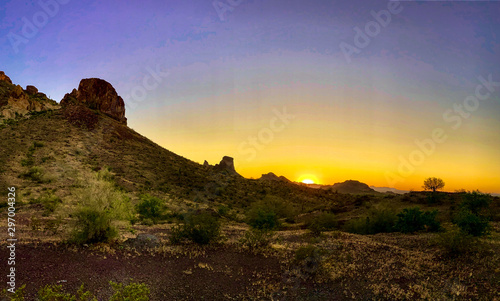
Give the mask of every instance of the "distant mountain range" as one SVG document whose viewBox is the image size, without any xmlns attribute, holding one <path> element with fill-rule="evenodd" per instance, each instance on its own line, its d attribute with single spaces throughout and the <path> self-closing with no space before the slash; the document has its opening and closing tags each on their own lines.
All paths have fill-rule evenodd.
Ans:
<svg viewBox="0 0 500 301">
<path fill-rule="evenodd" d="M 410 191 L 404 190 L 400 190 L 395 188 L 385 187 L 380 187 L 370 186 L 370 188 L 378 192 L 384 193 L 391 192 L 397 194 L 404 194 L 409 192 Z"/>
</svg>

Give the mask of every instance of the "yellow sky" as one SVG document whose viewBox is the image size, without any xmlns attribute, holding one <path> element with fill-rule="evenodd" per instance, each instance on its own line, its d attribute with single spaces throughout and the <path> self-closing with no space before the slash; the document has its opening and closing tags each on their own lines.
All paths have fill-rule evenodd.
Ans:
<svg viewBox="0 0 500 301">
<path fill-rule="evenodd" d="M 137 114 L 130 122 L 130 126 L 162 146 L 180 155 L 200 163 L 206 160 L 211 164 L 217 164 L 224 155 L 234 157 L 237 171 L 247 178 L 259 178 L 263 173 L 273 172 L 295 181 L 303 180 L 306 175 L 321 184 L 331 184 L 351 179 L 376 186 L 420 190 L 424 179 L 428 177 L 441 177 L 446 183 L 445 190 L 452 191 L 459 189 L 478 189 L 485 192 L 500 192 L 500 163 L 496 156 L 497 151 L 493 146 L 497 141 L 491 139 L 491 133 L 476 129 L 486 124 L 477 123 L 465 124 L 459 132 L 453 130 L 446 124 L 440 123 L 439 114 L 440 108 L 431 104 L 423 108 L 409 105 L 405 108 L 399 106 L 400 98 L 379 91 L 342 89 L 334 91 L 329 87 L 298 85 L 283 93 L 283 89 L 270 89 L 256 93 L 233 93 L 196 101 L 190 103 L 174 104 L 160 111 L 152 109 Z M 411 154 L 419 149 L 414 140 L 423 141 L 432 137 L 432 132 L 437 128 L 442 128 L 443 135 L 447 137 L 443 143 L 435 143 L 434 151 L 412 166 L 413 170 L 402 174 L 398 171 L 401 157 L 408 161 Z M 295 116 L 285 122 L 279 118 L 285 113 Z M 387 173 L 397 176 L 398 181 L 388 181 Z M 306 101 L 313 96 L 316 102 Z M 362 99 L 370 99 L 368 106 Z"/>
</svg>

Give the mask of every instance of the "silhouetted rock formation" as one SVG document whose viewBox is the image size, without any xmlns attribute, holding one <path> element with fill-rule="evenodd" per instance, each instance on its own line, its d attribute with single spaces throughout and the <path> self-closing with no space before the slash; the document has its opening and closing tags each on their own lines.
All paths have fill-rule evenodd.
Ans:
<svg viewBox="0 0 500 301">
<path fill-rule="evenodd" d="M 331 186 L 331 189 L 338 192 L 343 193 L 376 193 L 376 191 L 370 188 L 367 184 L 354 180 L 348 180 L 346 181 L 341 183 L 337 183 Z"/>
<path fill-rule="evenodd" d="M 113 118 L 125 124 L 127 123 L 127 119 L 125 117 L 125 105 L 123 100 L 117 93 L 113 86 L 106 81 L 98 78 L 91 78 L 87 79 L 81 79 L 78 90 L 74 89 L 71 93 L 66 94 L 60 103 L 62 106 L 77 105 L 83 105 L 91 109 L 94 109 L 100 111 Z"/>
<path fill-rule="evenodd" d="M 275 181 L 288 182 L 292 182 L 285 177 L 283 176 L 278 176 L 271 172 L 267 173 L 269 174 L 263 174 L 260 179 L 260 180 L 269 181 Z"/>
<path fill-rule="evenodd" d="M 231 174 L 237 174 L 234 167 L 234 160 L 233 158 L 228 156 L 224 156 L 220 163 L 215 165 L 214 168 L 217 171 L 226 171 Z"/>
<path fill-rule="evenodd" d="M 210 165 L 205 159 L 203 165 L 205 167 L 211 166 Z"/>
</svg>

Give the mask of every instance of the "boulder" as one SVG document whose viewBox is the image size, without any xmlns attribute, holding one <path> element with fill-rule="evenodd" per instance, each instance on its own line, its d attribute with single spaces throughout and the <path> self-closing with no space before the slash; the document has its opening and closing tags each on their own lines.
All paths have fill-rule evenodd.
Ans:
<svg viewBox="0 0 500 301">
<path fill-rule="evenodd" d="M 98 78 L 90 78 L 86 79 L 81 79 L 78 90 L 74 89 L 71 93 L 66 94 L 60 103 L 63 106 L 67 106 L 73 104 L 83 105 L 91 109 L 97 110 L 125 124 L 126 124 L 125 111 L 125 105 L 123 100 L 117 93 L 113 86 L 106 81 Z"/>
<path fill-rule="evenodd" d="M 30 94 L 31 95 L 35 95 L 39 93 L 37 88 L 36 87 L 31 85 L 27 85 L 26 89 L 26 93 Z"/>
</svg>

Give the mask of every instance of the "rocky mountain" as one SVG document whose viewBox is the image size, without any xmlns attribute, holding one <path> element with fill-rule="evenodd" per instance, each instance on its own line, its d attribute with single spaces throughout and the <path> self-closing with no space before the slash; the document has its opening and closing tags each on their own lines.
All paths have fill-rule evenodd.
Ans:
<svg viewBox="0 0 500 301">
<path fill-rule="evenodd" d="M 376 193 L 376 191 L 370 188 L 367 184 L 354 180 L 347 180 L 347 181 L 340 183 L 336 183 L 329 188 L 333 191 L 335 191 L 341 193 Z"/>
<path fill-rule="evenodd" d="M 0 124 L 6 120 L 24 116 L 33 112 L 38 112 L 57 109 L 60 107 L 55 101 L 50 99 L 43 93 L 39 92 L 35 86 L 28 85 L 25 90 L 19 85 L 13 84 L 10 78 L 2 71 L 0 71 Z"/>
<path fill-rule="evenodd" d="M 59 104 L 64 107 L 72 105 L 82 105 L 88 107 L 88 108 L 97 110 L 125 124 L 127 123 L 127 119 L 125 117 L 125 105 L 123 100 L 117 93 L 113 86 L 106 81 L 98 78 L 90 78 L 86 79 L 81 79 L 78 90 L 74 89 L 71 93 L 66 94 Z"/>
<path fill-rule="evenodd" d="M 287 178 L 283 176 L 279 176 L 279 177 L 275 174 L 271 172 L 270 172 L 266 174 L 262 174 L 262 175 L 259 179 L 259 180 L 266 181 L 276 181 L 280 182 L 291 183 L 291 181 L 287 179 Z"/>
<path fill-rule="evenodd" d="M 370 186 L 370 188 L 378 192 L 385 193 L 390 192 L 388 193 L 403 194 L 407 193 L 410 191 L 404 190 L 399 190 L 395 188 L 387 187 L 380 187 Z"/>
</svg>

